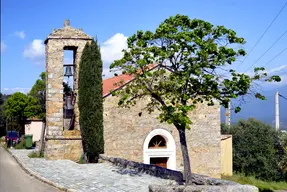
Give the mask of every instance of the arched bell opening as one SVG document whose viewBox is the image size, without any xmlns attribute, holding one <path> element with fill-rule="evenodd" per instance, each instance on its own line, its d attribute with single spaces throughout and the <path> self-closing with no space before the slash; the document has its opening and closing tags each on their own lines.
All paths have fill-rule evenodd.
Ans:
<svg viewBox="0 0 287 192">
<path fill-rule="evenodd" d="M 63 119 L 63 129 L 66 130 L 74 130 L 75 128 L 75 118 L 74 107 L 76 100 L 76 95 L 74 91 L 75 73 L 75 59 L 77 48 L 78 47 L 64 47 L 64 63 L 63 68 L 64 66 L 64 72 L 63 77 L 64 75 L 63 82 Z"/>
</svg>

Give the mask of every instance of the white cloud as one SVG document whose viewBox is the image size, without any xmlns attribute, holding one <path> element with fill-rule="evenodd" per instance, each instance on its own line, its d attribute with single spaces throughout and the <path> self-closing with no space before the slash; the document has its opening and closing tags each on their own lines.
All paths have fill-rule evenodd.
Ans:
<svg viewBox="0 0 287 192">
<path fill-rule="evenodd" d="M 43 63 L 43 61 L 45 54 L 45 47 L 43 43 L 43 40 L 39 39 L 35 39 L 34 41 L 27 46 L 25 48 L 23 54 L 24 58 L 32 60 L 35 64 Z"/>
<path fill-rule="evenodd" d="M 127 37 L 123 35 L 125 34 L 119 33 L 117 33 L 109 39 L 103 43 L 101 45 L 101 54 L 103 62 L 106 63 L 110 64 L 115 60 L 120 59 L 123 55 L 122 50 L 127 48 Z"/>
<path fill-rule="evenodd" d="M 7 48 L 6 44 L 2 41 L 1 42 L 1 53 L 5 51 Z"/>
<path fill-rule="evenodd" d="M 103 73 L 104 77 L 102 78 L 108 78 L 113 76 L 114 72 L 110 72 L 109 66 L 114 60 L 121 59 L 121 58 L 123 55 L 122 51 L 123 49 L 127 49 L 127 38 L 124 34 L 120 33 L 119 32 L 100 45 L 101 47 L 101 55 L 104 66 L 103 67 Z"/>
<path fill-rule="evenodd" d="M 281 72 L 285 70 L 287 71 L 287 65 L 283 65 L 269 70 L 267 70 L 267 73 Z"/>
<path fill-rule="evenodd" d="M 16 36 L 22 39 L 24 39 L 26 35 L 24 31 L 17 31 L 13 34 Z"/>
</svg>

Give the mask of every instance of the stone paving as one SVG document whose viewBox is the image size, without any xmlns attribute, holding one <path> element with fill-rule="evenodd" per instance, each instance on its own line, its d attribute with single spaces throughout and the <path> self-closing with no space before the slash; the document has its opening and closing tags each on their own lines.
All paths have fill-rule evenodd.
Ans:
<svg viewBox="0 0 287 192">
<path fill-rule="evenodd" d="M 43 158 L 29 158 L 28 155 L 33 150 L 17 150 L 11 149 L 11 153 L 24 163 L 27 167 L 38 174 L 46 179 L 55 183 L 68 189 L 75 189 L 75 191 L 80 192 L 100 191 L 103 192 L 148 192 L 148 185 L 153 184 L 165 185 L 172 184 L 172 181 L 159 178 L 145 174 L 135 174 L 132 170 L 128 169 L 123 169 L 112 165 L 108 163 L 90 164 L 78 164 L 69 160 L 46 160 Z"/>
</svg>

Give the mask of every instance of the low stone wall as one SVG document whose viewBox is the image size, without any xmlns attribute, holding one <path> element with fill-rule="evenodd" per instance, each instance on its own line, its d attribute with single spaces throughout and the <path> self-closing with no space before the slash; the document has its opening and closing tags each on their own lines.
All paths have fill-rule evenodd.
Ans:
<svg viewBox="0 0 287 192">
<path fill-rule="evenodd" d="M 103 154 L 101 154 L 100 157 L 100 159 L 111 163 L 117 166 L 119 166 L 125 168 L 129 168 L 133 169 L 139 173 L 144 173 L 161 178 L 166 179 L 174 180 L 179 184 L 183 184 L 183 176 L 181 172 L 163 168 L 158 166 L 131 161 L 120 158 L 116 158 L 107 156 Z"/>
<path fill-rule="evenodd" d="M 259 191 L 257 187 L 249 185 L 242 185 L 238 184 L 236 185 L 229 185 L 215 186 L 199 185 L 179 186 L 172 186 L 154 185 L 150 185 L 149 188 L 149 192 L 257 192 Z"/>
<path fill-rule="evenodd" d="M 111 163 L 117 166 L 119 166 L 125 168 L 130 168 L 135 170 L 140 173 L 144 173 L 165 179 L 175 180 L 180 185 L 184 183 L 183 175 L 181 172 L 168 169 L 153 165 L 147 164 L 131 161 L 125 159 L 112 157 L 102 154 L 101 153 L 100 158 L 101 159 Z M 191 178 L 191 184 L 204 186 L 202 185 L 213 186 L 226 186 L 239 185 L 238 183 L 231 181 L 214 178 L 213 178 L 206 176 L 192 173 Z"/>
</svg>

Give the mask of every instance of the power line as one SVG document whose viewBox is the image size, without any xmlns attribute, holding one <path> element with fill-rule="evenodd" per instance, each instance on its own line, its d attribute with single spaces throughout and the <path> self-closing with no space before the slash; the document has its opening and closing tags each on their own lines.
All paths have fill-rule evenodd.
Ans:
<svg viewBox="0 0 287 192">
<path fill-rule="evenodd" d="M 258 44 L 265 34 L 269 29 L 272 25 L 283 10 L 287 4 L 287 2 L 286 2 L 279 12 L 277 14 L 273 20 L 269 25 L 267 28 L 255 44 L 252 48 L 250 52 L 246 56 L 241 63 L 242 64 L 243 64 L 247 57 L 251 54 L 254 49 Z"/>
<path fill-rule="evenodd" d="M 279 56 L 285 51 L 287 50 L 287 47 L 280 52 L 268 62 L 262 67 L 265 67 L 266 66 Z"/>
<path fill-rule="evenodd" d="M 287 29 L 272 45 L 256 60 L 246 71 L 245 69 L 245 73 L 247 71 L 259 61 L 272 47 L 287 33 Z"/>
<path fill-rule="evenodd" d="M 287 98 L 284 96 L 280 94 L 278 94 L 279 96 L 287 100 Z"/>
</svg>

